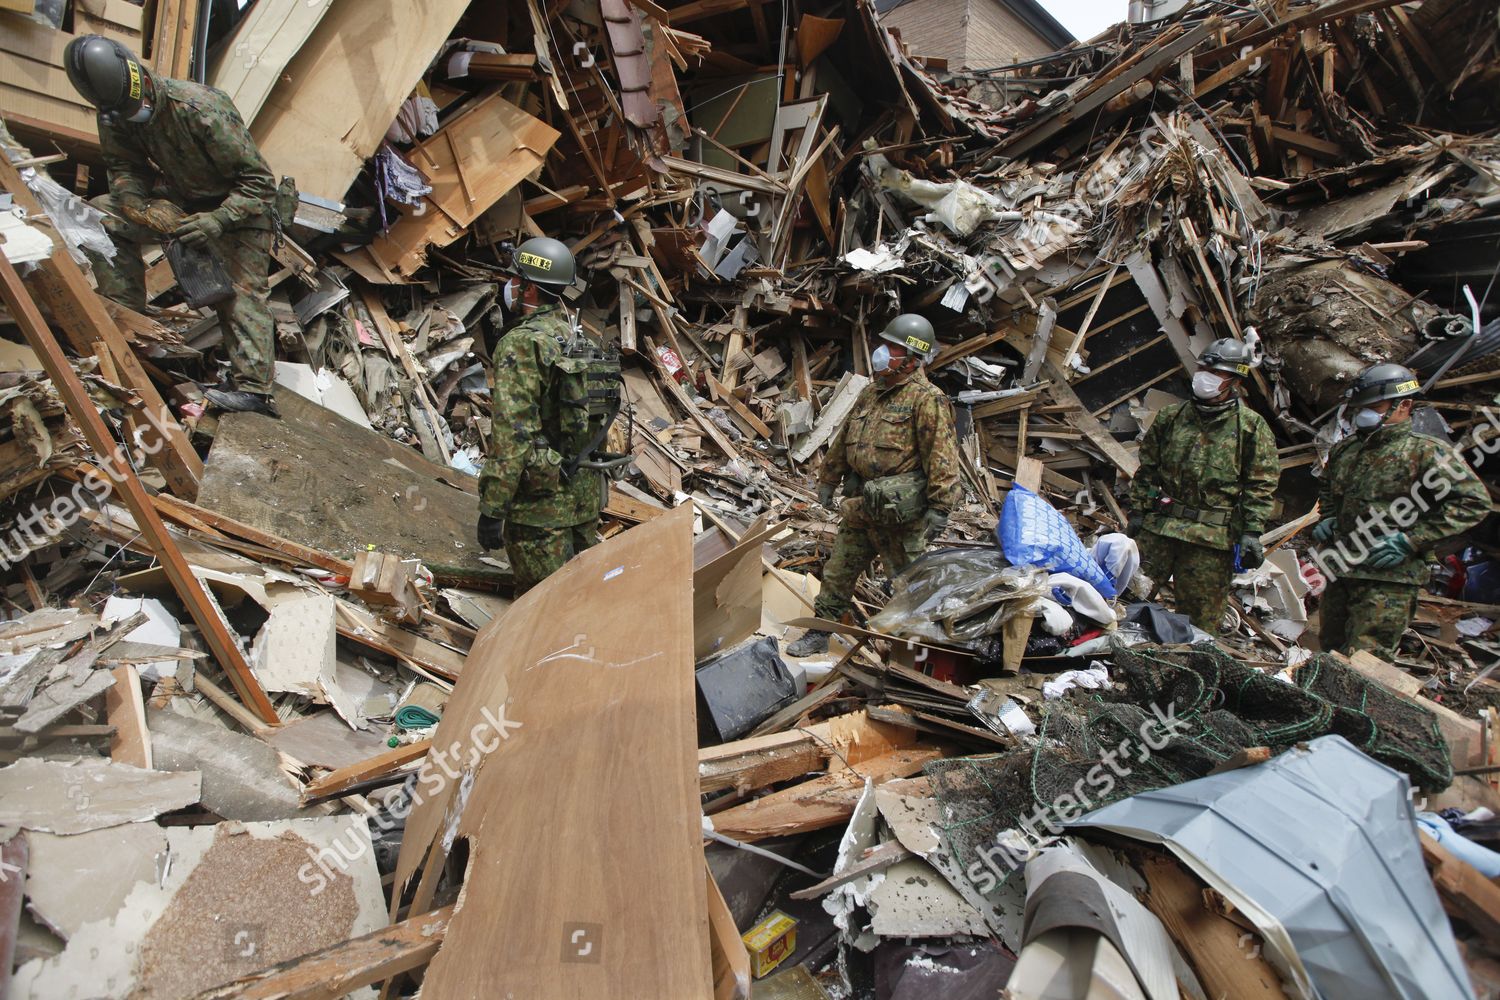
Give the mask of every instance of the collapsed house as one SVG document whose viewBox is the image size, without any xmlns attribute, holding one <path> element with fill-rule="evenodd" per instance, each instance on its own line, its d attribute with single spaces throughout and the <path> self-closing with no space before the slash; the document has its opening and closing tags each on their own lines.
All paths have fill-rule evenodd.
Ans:
<svg viewBox="0 0 1500 1000">
<path fill-rule="evenodd" d="M 1320 464 L 1341 432 L 1344 389 L 1367 364 L 1400 360 L 1427 383 L 1424 427 L 1461 446 L 1484 479 L 1497 385 L 1500 21 L 1474 0 L 1202 4 L 1007 67 L 971 70 L 911 49 L 860 0 L 776 8 L 758 1 L 513 3 L 257 0 L 250 5 L 0 0 L 0 208 L 5 614 L 0 641 L 0 979 L 18 996 L 330 996 L 388 990 L 427 996 L 995 996 L 1482 996 L 1500 995 L 1496 827 L 1497 579 L 1488 525 L 1449 545 L 1396 662 L 1316 650 L 1317 569 L 1305 556 Z M 229 93 L 276 173 L 295 178 L 301 202 L 272 268 L 280 420 L 204 410 L 220 332 L 213 311 L 189 308 L 166 260 L 151 262 L 144 312 L 102 299 L 72 251 L 103 235 L 82 198 L 104 189 L 93 116 L 60 69 L 67 38 L 92 31 L 132 45 L 162 74 L 199 78 Z M 625 354 L 626 403 L 611 447 L 634 458 L 605 508 L 602 543 L 514 603 L 505 558 L 475 546 L 476 474 L 489 438 L 490 353 L 508 316 L 500 293 L 516 243 L 542 233 L 565 240 L 585 273 L 569 297 L 581 325 Z M 1195 634 L 1114 551 L 1141 433 L 1186 387 L 1202 347 L 1253 331 L 1264 352 L 1249 398 L 1276 430 L 1283 474 L 1266 568 L 1240 577 L 1224 635 Z M 941 344 L 929 373 L 953 400 L 967 495 L 935 553 L 895 582 L 867 576 L 855 602 L 868 628 L 815 621 L 811 608 L 836 523 L 814 504 L 817 461 L 870 376 L 873 334 L 901 311 L 929 317 Z M 1029 495 L 1074 548 L 1067 574 L 996 543 L 1001 510 Z M 841 633 L 832 655 L 794 661 L 783 644 L 811 624 Z"/>
</svg>

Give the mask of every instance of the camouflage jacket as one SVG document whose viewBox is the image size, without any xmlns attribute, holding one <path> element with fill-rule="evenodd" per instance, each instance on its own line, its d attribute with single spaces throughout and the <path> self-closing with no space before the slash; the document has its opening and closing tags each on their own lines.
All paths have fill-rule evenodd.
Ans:
<svg viewBox="0 0 1500 1000">
<path fill-rule="evenodd" d="M 1428 578 L 1433 546 L 1442 539 L 1457 535 L 1480 522 L 1492 508 L 1488 489 L 1452 445 L 1416 431 L 1409 421 L 1384 426 L 1366 435 L 1353 435 L 1334 445 L 1320 485 L 1321 517 L 1337 519 L 1336 536 L 1331 544 L 1319 548 L 1321 559 L 1334 574 L 1356 579 L 1408 584 L 1423 584 Z M 1404 531 L 1417 553 L 1396 568 L 1376 569 L 1360 565 L 1374 539 L 1396 531 Z"/>
<path fill-rule="evenodd" d="M 568 402 L 582 396 L 582 380 L 565 349 L 573 333 L 565 311 L 556 306 L 544 306 L 512 325 L 496 346 L 493 357 L 494 382 L 489 453 L 480 474 L 480 510 L 487 515 L 537 527 L 564 527 L 583 524 L 599 516 L 604 500 L 604 476 L 598 470 L 578 469 L 571 479 L 565 479 L 561 469 L 584 449 L 594 433 L 583 409 Z"/>
<path fill-rule="evenodd" d="M 1145 515 L 1145 529 L 1162 536 L 1225 551 L 1233 547 L 1242 533 L 1262 534 L 1273 512 L 1273 498 L 1279 477 L 1279 461 L 1274 437 L 1265 420 L 1242 401 L 1218 413 L 1202 413 L 1193 402 L 1187 401 L 1163 408 L 1144 437 L 1139 452 L 1139 469 L 1130 488 L 1130 503 L 1135 513 Z M 1170 498 L 1178 512 L 1200 511 L 1207 517 L 1173 516 L 1163 502 Z"/>
<path fill-rule="evenodd" d="M 945 394 L 930 382 L 920 368 L 909 377 L 886 386 L 878 378 L 861 392 L 848 416 L 833 439 L 819 473 L 819 482 L 836 485 L 851 472 L 866 481 L 921 470 L 927 478 L 927 507 L 949 513 L 961 499 L 960 470 L 957 440 L 950 404 Z"/>
<path fill-rule="evenodd" d="M 226 228 L 268 228 L 278 185 L 231 99 L 219 90 L 188 81 L 154 77 L 157 105 L 150 120 L 143 123 L 110 123 L 100 114 L 98 122 L 102 156 L 107 169 L 111 193 L 125 202 L 149 199 L 159 180 L 167 198 L 187 211 L 211 211 Z"/>
</svg>

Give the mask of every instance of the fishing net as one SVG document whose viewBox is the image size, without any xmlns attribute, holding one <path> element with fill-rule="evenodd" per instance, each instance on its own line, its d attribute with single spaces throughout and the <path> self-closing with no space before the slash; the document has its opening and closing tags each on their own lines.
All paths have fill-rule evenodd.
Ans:
<svg viewBox="0 0 1500 1000">
<path fill-rule="evenodd" d="M 1442 735 L 1434 713 L 1400 697 L 1333 656 L 1319 654 L 1297 671 L 1296 680 L 1302 688 L 1328 702 L 1334 710 L 1333 730 L 1379 761 L 1410 776 L 1413 782 L 1429 792 L 1439 792 L 1452 783 L 1453 773 L 1449 745 Z"/>
<path fill-rule="evenodd" d="M 1004 754 L 934 761 L 926 769 L 942 806 L 941 832 L 965 870 L 982 860 L 1001 881 L 1023 866 L 1031 846 L 1084 813 L 1138 793 L 1204 777 L 1245 749 L 1265 746 L 1276 752 L 1332 732 L 1339 734 L 1427 788 L 1438 790 L 1451 782 L 1451 763 L 1431 712 L 1396 698 L 1330 657 L 1320 657 L 1300 670 L 1297 685 L 1252 669 L 1210 643 L 1184 650 L 1141 647 L 1113 651 L 1113 689 L 1073 697 L 1046 706 L 1033 745 Z"/>
</svg>

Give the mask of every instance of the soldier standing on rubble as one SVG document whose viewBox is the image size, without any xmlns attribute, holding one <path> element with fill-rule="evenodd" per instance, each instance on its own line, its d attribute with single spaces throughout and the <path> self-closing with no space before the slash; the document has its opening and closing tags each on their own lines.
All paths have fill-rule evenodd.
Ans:
<svg viewBox="0 0 1500 1000">
<path fill-rule="evenodd" d="M 1422 392 L 1416 374 L 1402 365 L 1386 363 L 1367 368 L 1350 387 L 1349 405 L 1359 408 L 1352 418 L 1356 433 L 1333 446 L 1320 486 L 1321 520 L 1312 533 L 1314 541 L 1335 546 L 1321 549 L 1315 557 L 1332 578 L 1322 598 L 1320 642 L 1325 650 L 1349 653 L 1362 649 L 1390 657 L 1416 612 L 1419 588 L 1428 579 L 1432 545 L 1479 524 L 1491 509 L 1489 491 L 1455 448 L 1416 429 L 1410 421 L 1414 398 Z"/>
<path fill-rule="evenodd" d="M 1139 470 L 1130 488 L 1131 513 L 1126 533 L 1139 540 L 1144 571 L 1158 583 L 1173 578 L 1177 609 L 1207 633 L 1218 633 L 1238 558 L 1240 569 L 1257 569 L 1265 559 L 1260 537 L 1270 518 L 1280 469 L 1275 441 L 1267 422 L 1240 399 L 1244 380 L 1250 375 L 1254 361 L 1254 344 L 1220 338 L 1201 353 L 1192 382 L 1194 399 L 1163 408 L 1145 435 L 1139 453 Z"/>
<path fill-rule="evenodd" d="M 937 354 L 933 326 L 920 315 L 904 314 L 895 317 L 879 335 L 885 342 L 871 354 L 876 380 L 862 391 L 829 448 L 819 474 L 819 504 L 832 510 L 835 489 L 843 482 L 842 520 L 822 578 L 822 588 L 814 604 L 817 617 L 836 621 L 851 610 L 854 588 L 860 575 L 879 553 L 891 578 L 923 553 L 929 541 L 945 527 L 951 510 L 960 499 L 958 443 L 950 406 L 944 393 L 928 380 L 922 366 Z M 791 656 L 806 656 L 828 650 L 829 632 L 811 629 L 787 650 Z"/>
<path fill-rule="evenodd" d="M 145 269 L 140 247 L 172 240 L 206 246 L 222 261 L 235 293 L 216 307 L 230 364 L 229 379 L 204 394 L 217 409 L 277 414 L 272 398 L 274 370 L 274 323 L 268 307 L 268 271 L 275 211 L 296 209 L 291 186 L 286 187 L 286 205 L 278 205 L 278 184 L 231 100 L 221 91 L 189 81 L 155 77 L 124 45 L 99 35 L 81 35 L 69 43 L 64 54 L 65 69 L 76 90 L 98 110 L 98 130 L 110 191 L 92 203 L 106 213 L 105 227 L 120 250 L 111 261 L 87 250 L 102 295 L 138 311 L 146 306 Z"/>
<path fill-rule="evenodd" d="M 489 453 L 480 474 L 479 544 L 486 550 L 505 548 L 513 571 L 516 595 L 522 594 L 563 566 L 574 555 L 595 544 L 607 487 L 603 469 L 620 466 L 625 457 L 594 458 L 621 406 L 619 353 L 602 349 L 573 324 L 558 298 L 575 280 L 573 253 L 559 240 L 536 237 L 521 244 L 515 252 L 516 275 L 504 288 L 506 305 L 523 316 L 504 333 L 494 351 L 492 421 Z"/>
</svg>

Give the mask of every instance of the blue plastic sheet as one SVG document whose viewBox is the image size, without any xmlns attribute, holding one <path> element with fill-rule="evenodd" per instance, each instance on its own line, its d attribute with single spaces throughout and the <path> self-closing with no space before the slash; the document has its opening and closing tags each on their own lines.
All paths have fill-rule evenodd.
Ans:
<svg viewBox="0 0 1500 1000">
<path fill-rule="evenodd" d="M 1115 599 L 1118 592 L 1109 576 L 1085 546 L 1069 522 L 1044 499 L 1022 486 L 1015 485 L 1008 494 L 994 535 L 1006 558 L 1013 566 L 1044 568 L 1052 572 L 1068 573 L 1090 583 L 1107 600 Z"/>
</svg>

